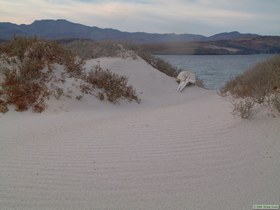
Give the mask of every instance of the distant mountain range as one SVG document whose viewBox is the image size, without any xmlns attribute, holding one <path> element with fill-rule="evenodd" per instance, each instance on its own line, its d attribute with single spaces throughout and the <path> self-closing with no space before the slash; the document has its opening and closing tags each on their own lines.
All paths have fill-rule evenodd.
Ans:
<svg viewBox="0 0 280 210">
<path fill-rule="evenodd" d="M 126 41 L 136 43 L 148 43 L 171 42 L 201 41 L 210 41 L 246 38 L 251 37 L 255 37 L 259 35 L 255 34 L 241 34 L 238 32 L 221 33 L 208 37 L 200 35 L 192 34 L 156 34 L 140 32 L 128 33 L 130 32 L 122 32 L 118 30 L 114 29 L 103 29 L 96 27 L 91 27 L 80 24 L 74 23 L 64 20 L 58 19 L 60 20 L 35 20 L 32 24 L 28 25 L 24 24 L 19 25 L 7 22 L 0 22 L 0 39 L 7 40 L 11 38 L 16 35 L 21 36 L 37 36 L 42 38 L 51 39 L 89 39 L 98 41 L 99 40 L 107 40 Z"/>
<path fill-rule="evenodd" d="M 102 29 L 95 26 L 91 27 L 76 23 L 73 23 L 66 20 L 58 19 L 60 20 L 37 20 L 29 25 L 23 24 L 19 25 L 7 22 L 0 22 L 0 40 L 8 40 L 15 36 L 24 36 L 28 37 L 35 36 L 42 38 L 54 40 L 81 39 L 87 39 L 97 41 L 106 40 L 127 42 L 137 44 L 146 44 L 147 49 L 149 49 L 153 52 L 161 53 L 180 54 L 192 53 L 199 54 L 214 54 L 257 53 L 267 52 L 268 53 L 280 53 L 280 36 L 272 37 L 270 36 L 266 37 L 255 34 L 242 34 L 236 31 L 225 33 L 220 33 L 209 37 L 193 34 L 160 34 L 140 32 L 124 32 L 114 29 Z M 249 40 L 252 46 L 258 45 L 258 49 L 252 48 L 248 46 Z M 190 41 L 191 50 L 187 47 L 188 49 L 185 48 Z M 158 49 L 154 51 L 150 49 L 151 47 Z M 171 49 L 163 48 L 170 45 Z M 257 40 L 256 43 L 252 43 L 251 40 Z M 269 43 L 266 42 L 270 39 Z"/>
</svg>

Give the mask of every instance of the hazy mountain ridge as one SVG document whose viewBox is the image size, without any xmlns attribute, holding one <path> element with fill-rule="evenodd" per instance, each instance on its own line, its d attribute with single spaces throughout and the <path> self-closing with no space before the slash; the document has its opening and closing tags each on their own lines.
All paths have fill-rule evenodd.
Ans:
<svg viewBox="0 0 280 210">
<path fill-rule="evenodd" d="M 156 54 L 245 54 L 268 53 L 280 53 L 280 36 L 262 36 L 255 34 L 243 34 L 236 31 L 220 33 L 207 37 L 202 35 L 192 34 L 176 34 L 172 33 L 168 34 L 163 34 L 139 32 L 123 32 L 115 29 L 107 28 L 103 29 L 93 26 L 91 27 L 76 23 L 73 23 L 66 20 L 58 19 L 60 20 L 37 20 L 28 25 L 24 24 L 19 25 L 6 22 L 0 22 L 0 41 L 11 39 L 14 36 L 24 36 L 28 37 L 35 36 L 42 38 L 54 40 L 67 40 L 84 39 L 96 41 L 106 41 L 106 40 L 122 42 L 127 42 L 135 44 L 142 44 L 146 50 Z"/>
<path fill-rule="evenodd" d="M 32 24 L 28 25 L 24 24 L 18 25 L 11 23 L 4 22 L 0 23 L 0 39 L 6 40 L 11 38 L 15 35 L 24 36 L 36 36 L 48 39 L 90 39 L 98 41 L 99 40 L 105 40 L 126 41 L 136 43 L 148 43 L 171 42 L 201 41 L 211 41 L 225 39 L 237 39 L 245 37 L 254 37 L 259 35 L 253 34 L 241 34 L 238 32 L 233 32 L 217 34 L 209 37 L 204 36 L 195 34 L 159 34 L 155 33 L 135 32 L 132 33 L 128 32 L 122 32 L 118 30 L 114 29 L 102 29 L 95 26 L 91 27 L 76 23 L 74 23 L 64 20 L 58 19 L 60 20 L 35 20 Z"/>
</svg>

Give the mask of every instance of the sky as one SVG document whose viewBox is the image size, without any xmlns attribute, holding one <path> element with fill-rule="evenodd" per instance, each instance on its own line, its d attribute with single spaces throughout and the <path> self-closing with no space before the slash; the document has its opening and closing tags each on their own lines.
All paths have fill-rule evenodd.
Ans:
<svg viewBox="0 0 280 210">
<path fill-rule="evenodd" d="M 72 22 L 79 23 L 89 26 L 96 26 L 102 28 L 112 28 L 129 32 L 136 32 L 190 34 L 199 34 L 209 36 L 223 32 L 238 31 L 242 33 L 254 33 L 262 35 L 280 35 L 280 0 L 0 0 L 0 22 L 10 22 L 18 24 L 31 24 L 34 20 L 49 19 L 65 19 Z"/>
</svg>

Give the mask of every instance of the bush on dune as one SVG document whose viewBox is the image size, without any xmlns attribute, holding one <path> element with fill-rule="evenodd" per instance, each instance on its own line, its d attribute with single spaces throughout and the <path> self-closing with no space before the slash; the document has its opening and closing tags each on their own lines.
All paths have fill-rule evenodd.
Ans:
<svg viewBox="0 0 280 210">
<path fill-rule="evenodd" d="M 13 58 L 16 65 L 8 67 L 4 65 L 0 67 L 0 73 L 2 74 L 2 78 L 0 82 L 0 112 L 4 113 L 8 111 L 8 105 L 15 105 L 17 111 L 24 111 L 32 107 L 34 112 L 42 112 L 46 106 L 45 102 L 51 94 L 56 98 L 56 94 L 55 90 L 50 90 L 48 83 L 54 78 L 54 73 L 53 64 L 57 63 L 66 67 L 65 69 L 68 74 L 68 77 L 72 77 L 90 85 L 92 85 L 88 93 L 90 93 L 97 88 L 102 89 L 108 100 L 114 103 L 118 102 L 120 98 L 130 101 L 136 100 L 135 101 L 140 102 L 133 87 L 127 85 L 127 78 L 112 73 L 108 70 L 104 71 L 100 68 L 87 76 L 83 68 L 84 64 L 83 60 L 79 59 L 69 50 L 64 49 L 62 46 L 54 42 L 36 39 L 37 38 L 21 38 L 15 37 L 10 42 L 2 44 L 0 47 L 0 52 L 7 61 L 8 65 L 10 62 L 10 58 Z M 94 77 L 97 81 L 92 81 Z"/>
<path fill-rule="evenodd" d="M 136 94 L 136 92 L 131 85 L 128 85 L 128 81 L 126 77 L 113 73 L 109 70 L 107 69 L 105 70 L 101 68 L 99 64 L 95 66 L 95 70 L 90 71 L 86 78 L 89 83 L 95 88 L 99 88 L 101 91 L 98 96 L 100 100 L 104 100 L 105 96 L 110 102 L 114 103 L 118 103 L 120 99 L 124 98 L 128 100 L 129 102 L 134 101 L 135 101 L 140 104 L 140 100 Z"/>
<path fill-rule="evenodd" d="M 45 100 L 50 94 L 46 84 L 48 80 L 50 80 L 52 76 L 52 71 L 51 64 L 58 63 L 66 66 L 69 74 L 72 75 L 81 76 L 82 70 L 82 62 L 77 62 L 74 57 L 70 52 L 65 50 L 54 42 L 41 40 L 34 38 L 27 38 L 15 37 L 9 42 L 2 45 L 1 51 L 10 57 L 15 57 L 21 61 L 18 67 L 11 70 L 4 70 L 4 79 L 1 85 L 3 90 L 2 99 L 5 98 L 5 104 L 12 104 L 16 106 L 16 111 L 25 111 L 31 106 L 34 112 L 42 112 L 45 108 Z M 43 67 L 47 67 L 48 71 L 43 71 Z"/>
<path fill-rule="evenodd" d="M 47 87 L 42 83 L 33 81 L 32 79 L 26 77 L 21 71 L 16 71 L 15 69 L 4 74 L 5 78 L 3 83 L 1 84 L 3 88 L 6 100 L 6 104 L 12 104 L 16 106 L 16 111 L 25 111 L 31 106 L 35 112 L 41 112 L 44 110 L 45 106 L 44 102 L 44 98 L 48 96 L 49 94 Z"/>
<path fill-rule="evenodd" d="M 278 55 L 264 62 L 257 64 L 253 68 L 248 70 L 226 83 L 224 87 L 222 87 L 220 91 L 223 96 L 230 94 L 236 98 L 244 101 L 249 98 L 255 104 L 265 105 L 266 104 L 272 104 L 280 113 L 280 55 Z"/>
</svg>

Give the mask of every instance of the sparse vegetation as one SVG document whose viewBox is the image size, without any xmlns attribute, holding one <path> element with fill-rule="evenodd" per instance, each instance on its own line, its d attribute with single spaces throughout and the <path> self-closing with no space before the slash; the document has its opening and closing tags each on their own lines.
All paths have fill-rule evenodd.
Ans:
<svg viewBox="0 0 280 210">
<path fill-rule="evenodd" d="M 205 85 L 202 79 L 200 79 L 197 75 L 196 77 L 196 81 L 195 85 L 202 88 L 206 89 Z"/>
<path fill-rule="evenodd" d="M 246 71 L 243 74 L 239 75 L 225 84 L 225 86 L 220 90 L 221 94 L 225 96 L 225 95 L 229 94 L 238 99 L 239 98 L 243 99 L 248 98 L 255 104 L 268 105 L 272 104 L 280 112 L 279 106 L 280 98 L 280 55 L 278 55 L 264 62 L 257 64 L 253 68 Z M 251 104 L 246 103 L 242 105 L 250 109 Z"/>
<path fill-rule="evenodd" d="M 103 57 L 120 57 L 125 58 L 130 57 L 134 59 L 136 59 L 137 55 L 132 51 L 124 48 L 123 45 L 116 42 L 110 41 L 102 41 L 98 42 L 87 40 L 77 40 L 64 44 L 64 47 L 69 50 L 83 59 L 91 59 Z"/>
<path fill-rule="evenodd" d="M 0 99 L 0 113 L 5 113 L 9 110 L 8 109 L 6 102 Z"/>
<path fill-rule="evenodd" d="M 116 42 L 103 41 L 101 42 L 96 42 L 88 40 L 78 40 L 80 41 L 75 41 L 64 43 L 65 47 L 81 57 L 81 58 L 86 59 L 105 57 L 115 57 L 130 58 L 135 59 L 139 56 L 148 63 L 163 73 L 171 77 L 176 77 L 181 70 L 173 66 L 167 62 L 153 55 L 142 48 L 141 46 L 124 43 L 120 44 Z M 196 85 L 200 87 L 205 88 L 202 80 L 198 78 L 197 79 Z"/>
<path fill-rule="evenodd" d="M 160 71 L 165 74 L 171 77 L 176 77 L 178 74 L 180 70 L 172 66 L 172 65 L 165 61 L 161 59 L 142 49 L 141 47 L 137 46 L 129 45 L 125 45 L 125 47 L 132 50 L 136 52 L 139 57 L 140 57 L 152 66 Z"/>
<path fill-rule="evenodd" d="M 65 82 L 65 77 L 73 78 L 81 83 L 79 87 L 81 92 L 94 95 L 95 89 L 101 89 L 103 95 L 112 103 L 116 103 L 121 99 L 140 102 L 140 99 L 136 96 L 136 92 L 133 87 L 127 85 L 127 78 L 114 74 L 108 70 L 103 70 L 100 66 L 94 71 L 87 75 L 83 68 L 84 63 L 82 59 L 78 59 L 70 50 L 66 50 L 60 45 L 54 42 L 44 40 L 40 40 L 36 38 L 25 38 L 15 37 L 10 42 L 4 43 L 0 46 L 0 55 L 4 55 L 7 65 L 0 66 L 0 112 L 4 113 L 8 111 L 8 105 L 15 105 L 17 111 L 24 111 L 32 107 L 34 112 L 42 112 L 46 107 L 45 102 L 51 95 L 58 99 L 63 96 L 71 98 L 72 91 L 67 89 L 67 94 L 64 94 L 64 89 L 56 85 L 56 84 Z M 54 72 L 54 65 L 63 65 L 65 68 L 64 76 L 57 76 L 58 73 Z M 14 65 L 8 65 L 13 61 Z M 78 101 L 82 97 L 77 97 Z"/>
<path fill-rule="evenodd" d="M 99 64 L 95 66 L 95 69 L 90 72 L 89 73 L 86 78 L 87 82 L 89 82 L 94 88 L 98 88 L 103 92 L 99 92 L 98 95 L 99 99 L 102 100 L 106 99 L 113 103 L 118 103 L 120 99 L 124 98 L 128 100 L 129 102 L 134 101 L 135 101 L 140 104 L 140 99 L 137 97 L 136 92 L 133 88 L 132 86 L 127 84 L 128 83 L 127 78 L 111 72 L 111 71 L 107 69 L 105 70 L 101 68 Z"/>
<path fill-rule="evenodd" d="M 272 104 L 276 110 L 278 110 L 279 113 L 280 111 L 280 94 L 278 94 L 280 93 L 276 94 L 273 96 L 271 100 Z"/>
<path fill-rule="evenodd" d="M 139 46 L 127 44 L 123 43 L 124 44 L 119 44 L 115 42 L 97 42 L 82 40 L 78 41 L 75 41 L 65 44 L 66 48 L 77 54 L 84 59 L 87 59 L 103 57 L 130 57 L 136 60 L 137 55 L 143 59 L 155 68 L 171 77 L 176 77 L 178 74 L 178 70 L 167 62 L 161 59 L 156 57 L 149 53 L 145 51 Z"/>
<path fill-rule="evenodd" d="M 41 112 L 46 108 L 45 102 L 46 98 L 51 94 L 46 84 L 48 80 L 50 80 L 52 71 L 51 64 L 58 63 L 66 66 L 69 74 L 74 75 L 81 75 L 82 67 L 82 62 L 76 62 L 75 57 L 70 52 L 65 50 L 60 46 L 53 42 L 41 40 L 34 38 L 25 38 L 15 37 L 9 42 L 2 45 L 1 50 L 2 52 L 11 57 L 15 57 L 20 60 L 20 64 L 15 68 L 4 71 L 4 80 L 1 84 L 6 104 L 12 104 L 16 106 L 16 111 L 24 111 L 31 107 L 36 112 Z M 47 66 L 47 70 L 43 69 Z"/>
<path fill-rule="evenodd" d="M 83 96 L 82 95 L 78 95 L 77 97 L 76 95 L 76 99 L 80 101 L 81 99 L 82 101 Z"/>
<path fill-rule="evenodd" d="M 255 104 L 250 98 L 249 98 L 238 101 L 234 101 L 232 102 L 233 108 L 233 114 L 236 115 L 237 115 L 243 119 L 247 119 L 251 117 L 252 117 L 253 113 L 253 108 Z"/>
<path fill-rule="evenodd" d="M 34 80 L 29 77 L 31 75 L 25 75 L 21 68 L 18 72 L 15 68 L 14 69 L 5 73 L 4 77 L 4 81 L 1 85 L 3 89 L 3 98 L 6 100 L 3 102 L 7 105 L 12 104 L 16 106 L 16 111 L 23 111 L 27 110 L 30 106 L 34 108 L 32 109 L 35 111 L 39 110 L 38 107 L 45 108 L 44 100 L 49 94 L 48 90 L 45 85 L 39 81 L 36 81 L 37 77 Z"/>
</svg>

